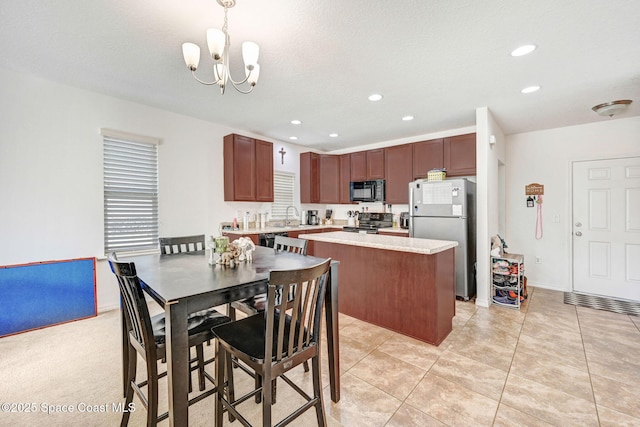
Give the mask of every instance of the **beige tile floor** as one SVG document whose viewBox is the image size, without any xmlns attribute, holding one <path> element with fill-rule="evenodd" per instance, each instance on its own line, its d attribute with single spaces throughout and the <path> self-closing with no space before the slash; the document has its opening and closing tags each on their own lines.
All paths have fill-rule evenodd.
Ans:
<svg viewBox="0 0 640 427">
<path fill-rule="evenodd" d="M 341 400 L 337 404 L 330 401 L 327 387 L 324 394 L 329 426 L 466 426 L 640 426 L 640 318 L 563 304 L 563 293 L 532 288 L 528 299 L 520 311 L 494 306 L 486 309 L 469 302 L 457 302 L 453 331 L 440 346 L 435 347 L 346 316 L 340 316 L 341 376 Z M 0 426 L 77 425 L 113 426 L 119 423 L 120 414 L 113 411 L 101 413 L 81 413 L 76 409 L 79 403 L 97 404 L 121 401 L 120 357 L 119 350 L 119 312 L 113 311 L 91 319 L 0 339 L 0 402 L 29 402 L 53 404 L 70 404 L 76 407 L 75 413 L 0 413 Z M 278 382 L 278 402 L 274 407 L 275 420 L 283 418 L 289 409 L 302 401 L 285 383 Z M 190 411 L 190 426 L 212 426 L 213 402 L 212 397 L 193 406 Z M 289 376 L 306 389 L 311 390 L 310 375 L 296 367 Z M 245 402 L 242 409 L 253 422 L 260 423 L 260 407 L 252 402 Z M 129 426 L 144 426 L 145 411 L 135 398 L 138 410 L 132 414 Z M 311 410 L 291 424 L 297 426 L 315 425 L 315 414 Z M 253 385 L 249 378 L 238 372 L 236 382 L 239 390 Z M 161 406 L 166 407 L 166 385 L 161 385 Z M 328 384 L 325 367 L 322 384 Z"/>
<path fill-rule="evenodd" d="M 425 426 L 438 425 L 461 426 L 640 426 L 640 318 L 563 304 L 563 293 L 532 288 L 528 299 L 519 311 L 496 306 L 486 309 L 469 302 L 457 301 L 453 332 L 440 346 L 435 347 L 346 316 L 340 317 L 342 400 L 337 404 L 330 401 L 325 388 L 325 404 L 330 426 Z M 287 404 L 295 401 L 296 396 L 283 389 Z M 311 416 L 303 419 L 298 425 L 314 424 Z M 303 374 L 295 373 L 295 380 L 308 383 Z M 259 414 L 253 412 L 254 419 L 259 420 Z"/>
</svg>

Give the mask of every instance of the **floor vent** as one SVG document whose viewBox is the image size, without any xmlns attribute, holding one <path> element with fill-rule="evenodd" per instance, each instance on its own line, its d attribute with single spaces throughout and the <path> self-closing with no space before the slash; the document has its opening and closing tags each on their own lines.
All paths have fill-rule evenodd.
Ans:
<svg viewBox="0 0 640 427">
<path fill-rule="evenodd" d="M 630 315 L 640 316 L 640 303 L 626 300 L 621 300 L 593 295 L 579 294 L 571 292 L 564 292 L 564 303 L 574 305 L 586 307 L 601 310 Z"/>
</svg>

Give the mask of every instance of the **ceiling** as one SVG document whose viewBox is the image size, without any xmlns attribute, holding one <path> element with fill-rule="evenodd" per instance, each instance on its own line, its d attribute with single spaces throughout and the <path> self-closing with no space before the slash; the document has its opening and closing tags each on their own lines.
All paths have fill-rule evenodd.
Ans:
<svg viewBox="0 0 640 427">
<path fill-rule="evenodd" d="M 506 135 L 606 120 L 590 110 L 593 105 L 620 99 L 633 99 L 630 109 L 613 119 L 640 115 L 640 0 L 455 0 L 351 1 L 241 0 L 229 11 L 232 75 L 242 75 L 241 42 L 251 39 L 260 45 L 261 78 L 251 95 L 242 95 L 229 88 L 223 96 L 216 87 L 200 85 L 193 79 L 182 58 L 181 44 L 188 40 L 201 46 L 202 55 L 197 75 L 208 81 L 212 74 L 205 36 L 206 28 L 222 28 L 224 13 L 215 0 L 25 0 L 0 2 L 0 66 L 56 81 L 228 126 L 281 141 L 297 136 L 295 143 L 326 152 L 475 125 L 475 108 L 488 106 Z M 525 57 L 510 57 L 510 52 L 521 44 L 535 43 L 539 48 Z M 519 90 L 530 85 L 541 85 L 540 91 L 525 95 Z M 375 92 L 385 95 L 381 101 L 371 103 L 366 97 Z M 413 121 L 401 121 L 404 115 L 414 115 Z M 304 122 L 300 125 L 291 125 L 293 118 Z M 337 138 L 327 136 L 335 131 Z"/>
</svg>

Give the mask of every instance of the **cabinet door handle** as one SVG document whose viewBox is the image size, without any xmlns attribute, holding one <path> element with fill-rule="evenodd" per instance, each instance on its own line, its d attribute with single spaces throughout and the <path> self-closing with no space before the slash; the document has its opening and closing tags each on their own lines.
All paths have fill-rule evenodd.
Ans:
<svg viewBox="0 0 640 427">
<path fill-rule="evenodd" d="M 579 231 L 574 234 L 579 237 L 582 236 L 582 233 Z"/>
</svg>

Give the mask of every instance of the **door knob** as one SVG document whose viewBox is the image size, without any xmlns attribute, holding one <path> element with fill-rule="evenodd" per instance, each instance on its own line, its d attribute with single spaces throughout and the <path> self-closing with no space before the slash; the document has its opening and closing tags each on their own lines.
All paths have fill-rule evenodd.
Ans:
<svg viewBox="0 0 640 427">
<path fill-rule="evenodd" d="M 575 225 L 576 227 L 580 227 L 583 225 L 579 222 L 576 222 Z"/>
<path fill-rule="evenodd" d="M 574 234 L 579 237 L 582 236 L 582 233 L 579 231 Z"/>
</svg>

